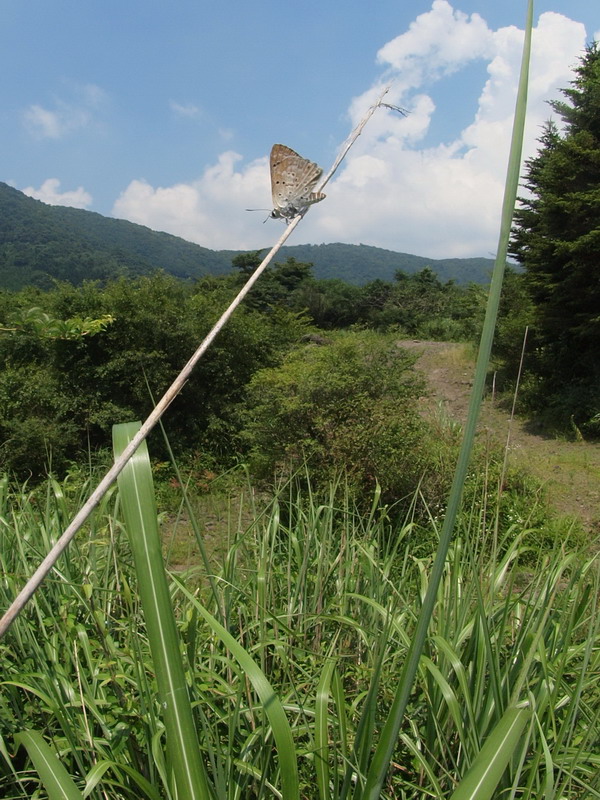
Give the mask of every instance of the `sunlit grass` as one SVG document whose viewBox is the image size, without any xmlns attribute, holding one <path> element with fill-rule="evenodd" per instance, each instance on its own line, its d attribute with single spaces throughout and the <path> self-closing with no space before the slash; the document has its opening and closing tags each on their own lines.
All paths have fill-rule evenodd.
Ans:
<svg viewBox="0 0 600 800">
<path fill-rule="evenodd" d="M 330 497 L 315 497 L 293 481 L 282 487 L 263 514 L 230 529 L 231 540 L 214 565 L 221 607 L 217 608 L 207 587 L 198 594 L 200 566 L 169 580 L 185 674 L 211 797 L 277 797 L 281 791 L 280 756 L 259 689 L 264 676 L 280 700 L 291 727 L 299 784 L 299 798 L 350 798 L 363 783 L 369 753 L 390 705 L 413 632 L 434 553 L 413 556 L 419 529 L 397 519 L 376 502 L 368 516 L 357 514 L 342 483 L 331 487 Z M 509 795 L 534 798 L 600 796 L 598 747 L 600 642 L 597 563 L 582 555 L 541 551 L 534 565 L 522 546 L 524 532 L 507 531 L 495 561 L 490 541 L 482 537 L 481 516 L 476 507 L 458 520 L 457 537 L 448 554 L 428 639 L 382 797 L 449 797 L 488 740 L 499 711 L 519 692 L 533 711 L 502 781 Z M 119 518 L 107 505 L 84 541 L 77 544 L 3 641 L 0 713 L 2 743 L 0 796 L 34 797 L 40 778 L 12 737 L 24 728 L 41 732 L 77 788 L 93 798 L 169 797 L 171 778 L 163 747 L 164 728 L 144 616 L 138 604 L 138 582 Z M 2 574 L 25 577 L 45 541 L 54 538 L 70 502 L 55 482 L 44 493 L 7 496 L 2 522 L 11 521 L 12 536 L 2 537 Z M 249 680 L 249 657 L 258 672 Z M 5 577 L 1 591 L 11 588 Z M 225 629 L 216 621 L 223 613 Z"/>
</svg>

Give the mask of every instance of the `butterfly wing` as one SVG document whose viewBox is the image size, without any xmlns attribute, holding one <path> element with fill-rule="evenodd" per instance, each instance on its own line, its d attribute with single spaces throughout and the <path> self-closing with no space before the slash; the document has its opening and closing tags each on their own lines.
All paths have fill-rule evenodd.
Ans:
<svg viewBox="0 0 600 800">
<path fill-rule="evenodd" d="M 275 144 L 271 150 L 270 165 L 273 208 L 272 216 L 291 219 L 299 214 L 309 205 L 324 199 L 325 195 L 320 192 L 316 194 L 312 191 L 322 174 L 322 169 L 315 163 L 305 159 L 289 147 L 281 144 Z"/>
</svg>

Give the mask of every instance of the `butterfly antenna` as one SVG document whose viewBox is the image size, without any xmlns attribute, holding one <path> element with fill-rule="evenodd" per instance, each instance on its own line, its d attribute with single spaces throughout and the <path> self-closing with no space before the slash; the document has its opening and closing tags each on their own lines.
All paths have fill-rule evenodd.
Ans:
<svg viewBox="0 0 600 800">
<path fill-rule="evenodd" d="M 258 211 L 268 211 L 270 212 L 270 209 L 259 208 L 253 209 L 255 208 L 248 208 L 244 210 L 247 211 L 251 212 Z M 264 221 L 263 219 L 263 224 L 267 222 L 270 218 L 270 213 L 269 215 Z"/>
</svg>

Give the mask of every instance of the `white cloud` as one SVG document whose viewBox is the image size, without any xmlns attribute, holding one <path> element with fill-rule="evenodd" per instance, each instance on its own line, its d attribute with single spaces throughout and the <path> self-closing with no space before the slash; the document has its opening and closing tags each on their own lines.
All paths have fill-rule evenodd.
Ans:
<svg viewBox="0 0 600 800">
<path fill-rule="evenodd" d="M 366 243 L 434 258 L 491 255 L 497 246 L 499 220 L 521 58 L 523 31 L 513 26 L 492 31 L 479 15 L 456 12 L 446 0 L 434 0 L 430 12 L 419 15 L 407 31 L 384 45 L 377 56 L 385 71 L 375 84 L 350 103 L 349 116 L 355 125 L 387 83 L 393 82 L 386 102 L 411 108 L 407 118 L 391 110 L 378 109 L 326 191 L 327 199 L 313 208 L 301 225 L 300 241 Z M 172 233 L 213 248 L 259 248 L 275 240 L 281 231 L 279 222 L 263 226 L 261 216 L 246 214 L 242 209 L 270 204 L 267 158 L 242 165 L 240 156 L 228 151 L 195 182 L 157 189 L 142 181 L 133 181 L 116 202 L 112 213 Z M 567 86 L 585 45 L 585 27 L 558 13 L 542 14 L 534 31 L 525 157 L 533 155 L 543 122 L 553 114 L 546 101 L 559 96 L 558 88 Z M 460 70 L 475 60 L 487 64 L 487 80 L 480 86 L 475 114 L 453 141 L 432 145 L 424 144 L 435 114 L 435 95 L 455 80 L 462 91 Z"/>
<path fill-rule="evenodd" d="M 450 74 L 474 57 L 487 61 L 488 78 L 481 90 L 475 116 L 454 141 L 430 147 L 420 145 L 435 111 L 434 101 L 426 95 L 419 95 L 408 119 L 377 112 L 360 146 L 351 151 L 341 174 L 328 189 L 328 203 L 305 220 L 303 231 L 309 241 L 343 241 L 367 243 L 431 257 L 466 257 L 492 254 L 497 244 L 500 213 L 520 67 L 523 32 L 512 26 L 489 32 L 479 17 L 453 13 L 446 0 L 436 0 L 428 14 L 421 15 L 404 35 L 393 40 L 380 50 L 380 60 L 390 63 L 387 79 L 398 77 L 389 94 L 391 104 L 406 105 L 415 101 L 407 87 L 432 90 L 437 79 Z M 583 50 L 586 35 L 583 26 L 559 14 L 548 13 L 541 16 L 534 34 L 524 158 L 534 155 L 543 122 L 553 114 L 547 104 L 572 78 L 571 70 Z M 352 103 L 351 115 L 355 123 L 365 111 L 382 82 Z"/>
<path fill-rule="evenodd" d="M 435 80 L 443 75 L 455 73 L 462 65 L 474 59 L 484 57 L 493 51 L 493 34 L 479 14 L 468 15 L 458 10 L 454 10 L 447 0 L 434 0 L 431 11 L 418 16 L 407 32 L 396 37 L 381 48 L 377 55 L 378 61 L 390 68 L 405 87 L 420 87 L 425 80 Z"/>
<path fill-rule="evenodd" d="M 203 113 L 201 108 L 192 103 L 179 103 L 171 99 L 170 104 L 171 110 L 178 116 L 186 118 L 199 118 Z"/>
<path fill-rule="evenodd" d="M 48 138 L 57 139 L 62 137 L 69 128 L 65 116 L 35 104 L 28 107 L 23 114 L 24 123 L 28 129 L 32 134 L 41 138 Z"/>
<path fill-rule="evenodd" d="M 112 214 L 160 230 L 169 232 L 213 249 L 239 249 L 257 247 L 255 231 L 257 227 L 254 216 L 244 210 L 270 198 L 266 158 L 257 159 L 238 172 L 235 167 L 242 157 L 233 151 L 227 151 L 220 156 L 217 164 L 206 169 L 203 175 L 193 183 L 154 188 L 144 181 L 133 180 L 115 202 Z"/>
<path fill-rule="evenodd" d="M 57 178 L 51 178 L 44 181 L 40 188 L 28 187 L 22 190 L 24 194 L 48 204 L 55 205 L 68 206 L 78 208 L 88 208 L 92 202 L 92 196 L 81 187 L 79 187 L 74 191 L 59 192 L 60 182 Z"/>
<path fill-rule="evenodd" d="M 93 84 L 87 84 L 80 86 L 71 87 L 71 91 L 74 96 L 73 101 L 68 102 L 56 97 L 53 103 L 53 108 L 44 107 L 38 104 L 32 104 L 25 109 L 22 114 L 23 123 L 30 134 L 37 138 L 61 139 L 72 132 L 86 127 L 93 118 L 93 113 L 102 103 L 106 97 L 104 90 Z"/>
</svg>

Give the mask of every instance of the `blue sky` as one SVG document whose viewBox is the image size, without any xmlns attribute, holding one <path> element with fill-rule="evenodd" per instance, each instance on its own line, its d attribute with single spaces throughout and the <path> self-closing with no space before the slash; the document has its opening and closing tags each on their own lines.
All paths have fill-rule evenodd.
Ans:
<svg viewBox="0 0 600 800">
<path fill-rule="evenodd" d="M 197 0 L 26 0 L 1 0 L 0 19 L 0 179 L 46 202 L 77 206 L 165 230 L 207 247 L 234 249 L 267 247 L 279 237 L 282 223 L 244 211 L 248 207 L 270 207 L 267 155 L 274 141 L 284 143 L 327 169 L 380 86 L 391 81 L 390 101 L 410 110 L 408 118 L 379 110 L 327 189 L 328 199 L 312 208 L 289 243 L 358 242 L 429 257 L 490 256 L 495 248 L 526 5 L 525 0 L 372 0 L 307 0 L 295 4 L 265 0 L 210 3 Z M 598 0 L 537 0 L 526 156 L 533 154 L 541 123 L 551 115 L 546 102 L 569 82 L 572 68 L 587 42 L 600 35 Z"/>
</svg>

